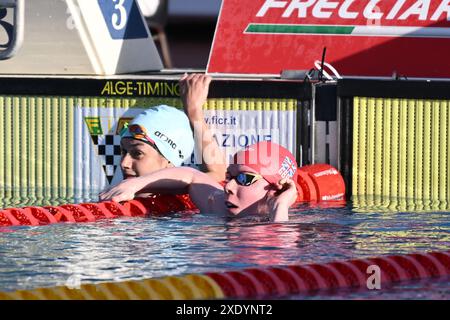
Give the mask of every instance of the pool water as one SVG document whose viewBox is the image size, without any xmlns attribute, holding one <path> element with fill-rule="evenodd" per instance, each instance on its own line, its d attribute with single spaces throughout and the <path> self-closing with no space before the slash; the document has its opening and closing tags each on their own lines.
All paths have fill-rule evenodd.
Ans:
<svg viewBox="0 0 450 320">
<path fill-rule="evenodd" d="M 0 227 L 0 291 L 10 291 L 71 284 L 75 282 L 80 284 L 141 279 L 191 273 L 217 272 L 250 267 L 318 263 L 393 254 L 448 250 L 450 246 L 450 225 L 449 212 L 384 212 L 375 208 L 360 208 L 350 202 L 344 206 L 331 208 L 300 205 L 291 210 L 290 222 L 280 224 L 252 221 L 229 221 L 211 214 L 178 213 L 160 217 L 108 219 L 92 223 L 68 224 L 58 224 L 36 227 Z M 312 296 L 297 295 L 285 298 L 292 299 L 446 299 L 450 298 L 450 278 L 401 284 L 373 291 L 367 290 L 357 291 L 347 290 L 330 293 L 319 293 Z"/>
</svg>

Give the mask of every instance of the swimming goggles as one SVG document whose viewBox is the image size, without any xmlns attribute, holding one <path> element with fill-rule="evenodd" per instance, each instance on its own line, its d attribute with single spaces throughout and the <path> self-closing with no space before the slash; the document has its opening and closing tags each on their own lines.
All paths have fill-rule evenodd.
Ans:
<svg viewBox="0 0 450 320">
<path fill-rule="evenodd" d="M 263 178 L 261 175 L 255 173 L 245 172 L 241 172 L 236 176 L 232 176 L 228 174 L 227 175 L 227 181 L 229 181 L 233 178 L 237 183 L 238 184 L 242 186 L 249 186 L 256 182 L 257 181 Z"/>
<path fill-rule="evenodd" d="M 144 141 L 146 143 L 156 150 L 159 154 L 165 158 L 164 156 L 159 149 L 156 144 L 155 141 L 148 136 L 145 128 L 137 124 L 132 124 L 134 125 L 128 125 L 127 128 L 132 136 L 136 139 Z"/>
<path fill-rule="evenodd" d="M 128 129 L 131 135 L 136 139 L 142 140 L 146 140 L 151 143 L 156 145 L 155 141 L 148 136 L 146 130 L 146 129 L 139 125 L 135 124 L 128 126 Z"/>
</svg>

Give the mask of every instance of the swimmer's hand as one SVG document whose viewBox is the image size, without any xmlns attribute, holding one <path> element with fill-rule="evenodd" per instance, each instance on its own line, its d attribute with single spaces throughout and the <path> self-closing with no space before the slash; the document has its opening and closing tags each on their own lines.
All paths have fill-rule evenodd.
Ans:
<svg viewBox="0 0 450 320">
<path fill-rule="evenodd" d="M 105 190 L 99 194 L 99 201 L 109 201 L 120 202 L 134 199 L 135 195 L 141 188 L 139 188 L 139 183 L 137 183 L 138 178 L 130 178 L 120 182 L 118 185 L 109 188 Z"/>
<path fill-rule="evenodd" d="M 210 76 L 203 74 L 192 74 L 188 75 L 186 74 L 179 80 L 180 89 L 180 93 L 184 108 L 187 115 L 192 125 L 194 126 L 194 122 L 199 121 L 204 121 L 203 116 L 203 106 L 207 99 L 209 88 L 210 83 L 212 79 Z"/>
<path fill-rule="evenodd" d="M 288 213 L 290 206 L 294 204 L 297 198 L 297 191 L 295 183 L 292 179 L 285 178 L 280 180 L 276 186 L 276 189 L 268 192 L 267 197 L 267 204 L 269 208 L 270 215 L 271 221 L 276 222 L 283 222 L 289 220 Z"/>
</svg>

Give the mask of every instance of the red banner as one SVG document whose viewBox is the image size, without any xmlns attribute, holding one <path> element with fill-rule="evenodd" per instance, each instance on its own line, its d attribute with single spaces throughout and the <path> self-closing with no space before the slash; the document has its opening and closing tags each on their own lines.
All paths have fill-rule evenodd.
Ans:
<svg viewBox="0 0 450 320">
<path fill-rule="evenodd" d="M 235 0 L 223 0 L 221 11 L 208 65 L 208 73 L 245 74 L 279 74 L 284 70 L 310 70 L 314 65 L 314 61 L 321 60 L 323 48 L 327 48 L 326 62 L 331 63 L 341 75 L 356 76 L 390 76 L 394 73 L 408 77 L 429 77 L 450 78 L 450 0 L 253 0 L 249 1 Z"/>
</svg>

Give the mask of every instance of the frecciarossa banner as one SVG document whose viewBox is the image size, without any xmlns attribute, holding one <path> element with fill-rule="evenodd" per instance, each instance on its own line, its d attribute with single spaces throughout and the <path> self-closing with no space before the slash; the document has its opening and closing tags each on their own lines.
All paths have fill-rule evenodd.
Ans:
<svg viewBox="0 0 450 320">
<path fill-rule="evenodd" d="M 221 10 L 208 65 L 208 73 L 245 74 L 279 74 L 284 70 L 310 70 L 314 65 L 314 61 L 321 60 L 323 48 L 326 47 L 326 62 L 331 63 L 341 75 L 356 76 L 390 76 L 395 72 L 398 76 L 450 78 L 450 0 L 248 0 L 223 0 Z"/>
</svg>

